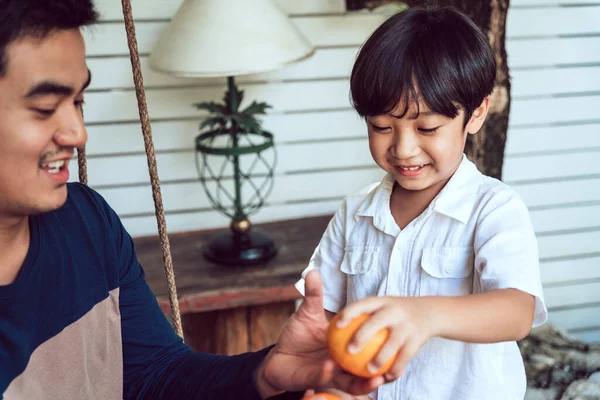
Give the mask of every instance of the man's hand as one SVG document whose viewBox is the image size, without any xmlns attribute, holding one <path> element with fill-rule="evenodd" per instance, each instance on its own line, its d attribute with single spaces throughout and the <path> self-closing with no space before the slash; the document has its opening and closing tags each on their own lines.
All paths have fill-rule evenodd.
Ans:
<svg viewBox="0 0 600 400">
<path fill-rule="evenodd" d="M 335 387 L 351 394 L 367 394 L 385 382 L 382 377 L 365 379 L 352 376 L 339 369 L 330 358 L 327 348 L 326 333 L 329 323 L 325 316 L 323 305 L 323 293 L 321 277 L 317 271 L 311 271 L 305 278 L 305 297 L 301 305 L 296 312 L 292 315 L 283 328 L 277 344 L 269 353 L 263 362 L 257 373 L 257 387 L 263 398 L 271 396 L 284 391 L 301 391 L 313 388 Z"/>
<path fill-rule="evenodd" d="M 367 395 L 359 395 L 355 396 L 335 389 L 329 389 L 318 393 L 330 393 L 335 395 L 341 399 L 342 400 L 371 400 L 371 398 Z M 309 396 L 315 394 L 314 390 L 310 390 L 305 393 L 305 396 Z M 318 397 L 311 398 L 311 400 L 324 400 L 317 396 Z"/>
</svg>

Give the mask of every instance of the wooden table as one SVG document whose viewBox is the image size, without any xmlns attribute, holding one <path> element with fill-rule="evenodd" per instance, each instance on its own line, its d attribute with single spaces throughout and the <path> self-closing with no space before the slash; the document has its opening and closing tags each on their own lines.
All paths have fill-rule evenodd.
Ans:
<svg viewBox="0 0 600 400">
<path fill-rule="evenodd" d="M 295 309 L 296 300 L 301 297 L 293 285 L 299 279 L 331 217 L 331 215 L 257 225 L 254 227 L 269 234 L 279 248 L 277 256 L 265 264 L 254 266 L 226 266 L 213 263 L 205 259 L 202 254 L 202 247 L 217 230 L 199 231 L 169 235 L 185 339 L 195 350 L 230 355 L 257 350 L 275 342 L 282 326 Z M 146 273 L 146 278 L 163 311 L 170 314 L 166 282 L 159 239 L 155 236 L 134 239 L 138 258 Z"/>
</svg>

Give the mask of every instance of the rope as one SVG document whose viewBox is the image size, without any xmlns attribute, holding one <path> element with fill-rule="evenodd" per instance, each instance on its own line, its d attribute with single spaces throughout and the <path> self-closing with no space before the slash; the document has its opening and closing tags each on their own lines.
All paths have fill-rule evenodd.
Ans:
<svg viewBox="0 0 600 400">
<path fill-rule="evenodd" d="M 83 147 L 77 148 L 78 168 L 79 182 L 85 185 L 87 185 L 88 180 L 87 175 L 87 167 L 85 147 L 84 145 Z M 83 104 L 80 107 L 80 112 L 83 119 L 84 113 Z"/>
<path fill-rule="evenodd" d="M 159 234 L 161 243 L 161 248 L 163 255 L 163 260 L 168 287 L 171 310 L 171 314 L 175 332 L 183 339 L 183 334 L 172 261 L 169 240 L 166 229 L 166 223 L 163 206 L 154 148 L 152 140 L 151 127 L 149 119 L 138 50 L 131 5 L 130 0 L 122 0 L 122 5 L 134 80 L 140 118 L 144 140 L 151 183 Z"/>
</svg>

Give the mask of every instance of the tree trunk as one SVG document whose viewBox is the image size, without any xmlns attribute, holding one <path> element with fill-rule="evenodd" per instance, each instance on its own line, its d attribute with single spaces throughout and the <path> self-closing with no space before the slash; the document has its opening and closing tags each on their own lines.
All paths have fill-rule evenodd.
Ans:
<svg viewBox="0 0 600 400">
<path fill-rule="evenodd" d="M 466 148 L 467 155 L 477 166 L 482 173 L 496 178 L 501 179 L 502 170 L 510 107 L 510 85 L 505 44 L 505 38 L 506 18 L 510 0 L 408 0 L 403 2 L 411 6 L 421 6 L 452 5 L 466 13 L 487 36 L 496 57 L 497 67 L 497 73 L 495 87 L 491 97 L 489 113 L 486 122 L 478 134 L 469 136 Z M 391 2 L 388 0 L 346 0 L 348 10 L 371 8 Z"/>
</svg>

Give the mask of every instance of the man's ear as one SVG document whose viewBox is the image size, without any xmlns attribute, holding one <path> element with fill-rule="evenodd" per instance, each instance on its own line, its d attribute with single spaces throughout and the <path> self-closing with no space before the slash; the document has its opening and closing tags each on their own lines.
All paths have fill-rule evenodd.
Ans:
<svg viewBox="0 0 600 400">
<path fill-rule="evenodd" d="M 481 128 L 484 122 L 488 112 L 489 106 L 490 96 L 486 96 L 480 105 L 474 110 L 470 119 L 466 126 L 466 131 L 470 134 L 474 134 L 478 132 Z"/>
</svg>

